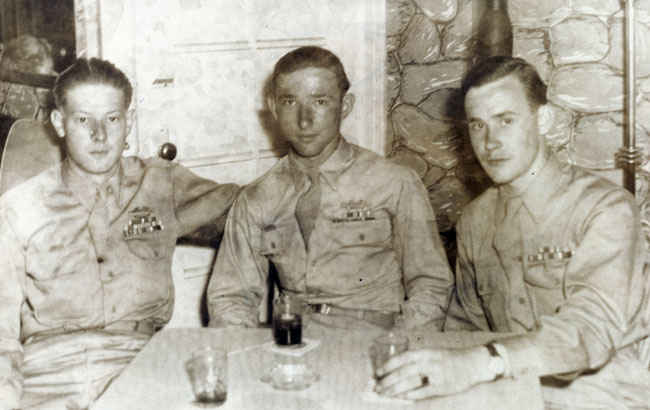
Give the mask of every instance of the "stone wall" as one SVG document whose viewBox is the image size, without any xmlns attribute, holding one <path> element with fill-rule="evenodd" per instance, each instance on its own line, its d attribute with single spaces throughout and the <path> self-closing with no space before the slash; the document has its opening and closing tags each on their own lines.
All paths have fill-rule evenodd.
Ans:
<svg viewBox="0 0 650 410">
<path fill-rule="evenodd" d="M 388 137 L 392 142 L 389 157 L 416 170 L 426 184 L 442 231 L 451 231 L 463 205 L 485 188 L 489 182 L 474 159 L 463 127 L 458 121 L 459 104 L 455 98 L 461 79 L 471 60 L 481 2 L 476 0 L 387 0 L 387 95 Z M 509 0 L 509 13 L 514 33 L 513 54 L 534 63 L 548 87 L 548 97 L 555 114 L 555 125 L 546 137 L 548 143 L 561 159 L 599 172 L 620 184 L 622 174 L 615 168 L 614 155 L 623 144 L 624 53 L 623 49 L 624 17 L 623 0 Z M 650 125 L 650 0 L 636 0 L 637 88 L 637 143 L 646 158 L 648 153 Z M 647 209 L 648 173 L 642 169 L 637 178 L 637 198 L 645 214 Z"/>
</svg>

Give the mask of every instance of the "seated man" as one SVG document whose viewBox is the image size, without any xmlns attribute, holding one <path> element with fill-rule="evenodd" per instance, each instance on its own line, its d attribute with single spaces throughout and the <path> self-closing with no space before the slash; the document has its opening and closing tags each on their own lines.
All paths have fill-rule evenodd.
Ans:
<svg viewBox="0 0 650 410">
<path fill-rule="evenodd" d="M 390 360 L 379 373 L 383 378 L 377 388 L 383 393 L 416 399 L 459 392 L 479 383 L 526 374 L 541 377 L 545 402 L 550 409 L 579 408 L 625 409 L 646 408 L 650 400 L 649 372 L 639 359 L 638 342 L 649 334 L 642 319 L 648 296 L 648 277 L 643 275 L 644 249 L 637 206 L 632 195 L 620 187 L 579 168 L 561 163 L 546 150 L 543 136 L 552 124 L 552 112 L 546 104 L 546 88 L 534 68 L 521 58 L 493 57 L 473 68 L 466 76 L 462 88 L 472 146 L 482 166 L 495 184 L 466 207 L 457 225 L 459 253 L 456 276 L 456 290 L 444 330 L 468 328 L 486 331 L 516 333 L 487 346 L 461 351 L 413 351 Z"/>
<path fill-rule="evenodd" d="M 61 409 L 86 408 L 98 397 L 158 329 L 170 319 L 174 304 L 174 291 L 171 274 L 171 261 L 177 237 L 227 212 L 239 189 L 234 185 L 222 185 L 200 178 L 181 166 L 159 159 L 122 158 L 132 121 L 132 111 L 128 111 L 133 89 L 126 76 L 111 63 L 97 59 L 80 59 L 58 77 L 54 89 L 57 108 L 51 113 L 51 120 L 67 151 L 67 159 L 6 192 L 0 199 L 0 367 L 0 409 L 29 408 Z"/>
<path fill-rule="evenodd" d="M 352 111 L 354 96 L 348 92 L 349 83 L 340 60 L 329 51 L 318 47 L 302 47 L 288 53 L 277 62 L 271 80 L 271 92 L 266 101 L 281 131 L 290 144 L 290 151 L 268 172 L 243 190 L 229 214 L 222 244 L 214 267 L 207 294 L 211 326 L 234 325 L 253 327 L 258 325 L 258 307 L 267 287 L 270 261 L 278 271 L 280 291 L 302 297 L 313 313 L 311 320 L 329 326 L 391 328 L 397 318 L 400 324 L 411 326 L 434 320 L 441 328 L 453 282 L 426 191 L 416 173 L 346 141 L 340 134 L 340 122 Z"/>
</svg>

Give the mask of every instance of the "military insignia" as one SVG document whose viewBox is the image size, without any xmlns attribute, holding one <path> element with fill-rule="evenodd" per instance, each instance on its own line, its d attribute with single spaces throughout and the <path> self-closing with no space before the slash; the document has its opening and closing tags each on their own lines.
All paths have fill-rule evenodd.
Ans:
<svg viewBox="0 0 650 410">
<path fill-rule="evenodd" d="M 368 205 L 365 200 L 357 200 L 355 201 L 350 201 L 342 202 L 340 206 L 342 208 L 339 216 L 333 219 L 332 218 L 332 222 L 338 223 L 342 222 L 359 221 L 374 220 L 375 218 L 372 211 Z"/>
<path fill-rule="evenodd" d="M 129 240 L 141 238 L 152 232 L 161 231 L 165 228 L 164 227 L 151 208 L 147 207 L 136 207 L 129 211 L 129 217 L 127 225 L 123 229 L 123 236 L 125 240 Z"/>
<path fill-rule="evenodd" d="M 555 262 L 559 262 L 561 263 L 569 259 L 573 256 L 573 250 L 569 248 L 561 248 L 556 246 L 554 247 L 547 246 L 545 247 L 540 247 L 537 253 L 533 254 L 527 255 L 526 260 L 529 266 L 552 264 Z"/>
</svg>

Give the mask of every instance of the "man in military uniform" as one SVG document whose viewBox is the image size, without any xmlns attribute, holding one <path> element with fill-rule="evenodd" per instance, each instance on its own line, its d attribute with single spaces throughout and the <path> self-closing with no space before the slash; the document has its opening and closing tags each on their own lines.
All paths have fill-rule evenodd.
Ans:
<svg viewBox="0 0 650 410">
<path fill-rule="evenodd" d="M 157 158 L 145 160 L 135 157 L 121 157 L 133 119 L 128 109 L 133 93 L 127 77 L 111 63 L 97 59 L 80 59 L 58 77 L 54 89 L 57 108 L 50 116 L 58 134 L 65 142 L 67 159 L 6 192 L 0 199 L 0 346 L 0 409 L 21 408 L 85 408 L 96 399 L 157 330 L 170 320 L 174 304 L 171 264 L 176 238 L 227 212 L 238 191 L 235 185 L 222 185 L 200 178 L 181 166 Z"/>
<path fill-rule="evenodd" d="M 385 375 L 377 389 L 387 394 L 411 398 L 421 398 L 458 392 L 479 383 L 526 374 L 540 376 L 545 402 L 550 409 L 580 408 L 625 409 L 646 408 L 650 400 L 649 368 L 640 360 L 637 342 L 647 336 L 648 329 L 642 318 L 648 302 L 648 276 L 643 274 L 644 248 L 637 206 L 632 195 L 620 187 L 576 167 L 561 163 L 545 148 L 544 135 L 552 124 L 552 113 L 546 103 L 546 88 L 533 67 L 520 58 L 494 57 L 471 69 L 463 83 L 464 102 L 472 146 L 482 166 L 495 184 L 465 208 L 457 226 L 459 251 L 456 276 L 456 292 L 444 330 L 471 329 L 518 334 L 481 347 L 462 351 L 423 351 L 411 352 L 391 360 L 380 373 Z"/>
<path fill-rule="evenodd" d="M 271 93 L 266 101 L 281 131 L 290 144 L 290 152 L 268 172 L 243 190 L 230 212 L 222 243 L 208 288 L 208 302 L 211 326 L 233 325 L 253 327 L 258 325 L 258 307 L 267 288 L 270 261 L 278 272 L 280 291 L 299 296 L 308 306 L 312 321 L 328 326 L 350 328 L 365 326 L 372 328 L 390 328 L 398 321 L 400 325 L 413 326 L 432 320 L 441 327 L 452 286 L 452 278 L 425 188 L 414 171 L 390 162 L 376 154 L 347 142 L 340 134 L 341 121 L 352 111 L 354 96 L 348 92 L 349 83 L 340 60 L 329 51 L 318 47 L 303 47 L 288 53 L 277 62 L 271 80 Z"/>
</svg>

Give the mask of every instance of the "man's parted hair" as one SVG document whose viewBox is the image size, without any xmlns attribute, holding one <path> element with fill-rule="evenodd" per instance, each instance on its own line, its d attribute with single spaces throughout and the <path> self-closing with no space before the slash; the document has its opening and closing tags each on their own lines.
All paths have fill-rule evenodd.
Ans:
<svg viewBox="0 0 650 410">
<path fill-rule="evenodd" d="M 547 103 L 546 93 L 548 88 L 541 79 L 535 68 L 529 63 L 523 59 L 519 58 L 504 56 L 494 56 L 482 60 L 467 73 L 462 83 L 461 90 L 463 102 L 471 87 L 479 87 L 503 78 L 511 74 L 515 75 L 519 79 L 523 86 L 530 106 L 535 109 L 538 107 Z"/>
<path fill-rule="evenodd" d="M 346 93 L 350 87 L 350 83 L 340 60 L 335 54 L 330 51 L 320 47 L 314 46 L 305 46 L 294 50 L 286 54 L 276 62 L 271 78 L 272 93 L 275 93 L 276 82 L 279 75 L 292 73 L 301 69 L 311 67 L 329 69 L 336 75 L 342 95 Z"/>
<path fill-rule="evenodd" d="M 132 85 L 124 73 L 113 64 L 108 61 L 96 58 L 87 59 L 83 58 L 79 58 L 69 67 L 60 74 L 57 78 L 54 85 L 53 92 L 57 108 L 63 108 L 65 101 L 67 91 L 78 85 L 85 84 L 101 84 L 110 85 L 123 92 L 125 101 L 125 107 L 129 107 L 133 93 Z"/>
</svg>

